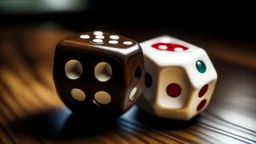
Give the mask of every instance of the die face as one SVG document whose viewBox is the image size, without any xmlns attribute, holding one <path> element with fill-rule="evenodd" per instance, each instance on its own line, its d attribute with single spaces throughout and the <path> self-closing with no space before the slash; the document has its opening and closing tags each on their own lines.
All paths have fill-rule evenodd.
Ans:
<svg viewBox="0 0 256 144">
<path fill-rule="evenodd" d="M 193 91 L 188 101 L 188 106 L 187 110 L 190 112 L 187 115 L 191 118 L 205 110 L 209 104 L 215 89 L 216 84 L 217 80 L 217 73 L 210 59 L 205 51 L 202 51 L 201 56 L 198 57 L 192 60 L 184 66 L 185 71 L 186 69 L 187 77 L 189 78 Z"/>
<path fill-rule="evenodd" d="M 80 34 L 65 38 L 58 43 L 55 50 L 54 69 L 53 75 L 56 88 L 59 94 L 66 105 L 75 111 L 89 112 L 93 110 L 101 114 L 111 114 L 116 115 L 121 114 L 130 108 L 137 100 L 142 92 L 142 90 L 144 79 L 144 64 L 142 50 L 139 44 L 135 41 L 125 37 L 105 32 L 101 33 L 98 31 L 94 32 L 89 32 Z M 74 95 L 75 93 L 80 95 L 72 98 L 72 91 Z M 74 64 L 69 66 L 68 63 L 73 63 Z M 113 41 L 119 42 L 117 44 Z M 102 40 L 101 42 L 96 40 Z"/>
<path fill-rule="evenodd" d="M 191 85 L 188 79 L 185 69 L 177 66 L 163 67 L 158 66 L 154 61 L 145 56 L 144 58 L 145 66 L 145 82 L 143 92 L 143 96 L 139 99 L 138 104 L 141 108 L 148 112 L 163 118 L 169 118 L 184 119 L 187 117 L 184 110 L 187 106 L 189 97 L 191 90 Z"/>
<path fill-rule="evenodd" d="M 124 106 L 123 109 L 126 110 L 128 109 L 136 103 L 140 96 L 143 91 L 144 81 L 145 70 L 144 67 L 144 59 L 143 54 L 141 48 L 140 51 L 137 51 L 133 53 L 130 55 L 129 56 L 125 62 L 125 72 L 124 72 L 126 76 L 124 77 L 126 77 L 125 81 L 126 85 L 127 88 L 125 92 L 126 94 L 126 98 L 124 102 Z"/>
<path fill-rule="evenodd" d="M 158 80 L 157 94 L 156 92 L 157 101 L 157 105 L 165 109 L 182 109 L 186 107 L 192 91 L 192 87 L 191 85 L 188 77 L 185 70 L 181 67 L 173 66 L 172 66 L 161 69 L 158 76 L 159 82 Z"/>
<path fill-rule="evenodd" d="M 216 85 L 216 81 L 215 79 L 209 82 L 210 83 L 205 83 L 201 88 L 197 89 L 193 89 L 193 93 L 192 91 L 189 101 L 188 99 L 188 105 L 185 112 L 186 112 L 186 119 L 190 119 L 202 112 L 206 109 L 210 102 Z"/>
<path fill-rule="evenodd" d="M 217 80 L 217 73 L 209 57 L 205 51 L 201 49 L 197 51 L 201 52 L 199 53 L 201 54 L 197 56 L 199 57 L 194 58 L 187 63 L 183 64 L 182 66 L 186 71 L 187 75 L 189 78 L 192 85 L 195 89 L 198 89 L 205 85 L 207 83 L 208 83 L 213 80 Z"/>
<path fill-rule="evenodd" d="M 186 120 L 191 118 L 190 111 L 189 111 L 191 95 L 194 90 L 189 80 L 186 72 L 184 68 L 179 66 L 160 67 L 155 64 L 150 60 L 145 57 L 145 67 L 146 71 L 145 78 L 145 84 L 143 93 L 143 97 L 139 100 L 138 104 L 142 109 L 160 117 L 174 119 L 179 119 Z M 150 81 L 148 85 L 146 81 Z"/>
<path fill-rule="evenodd" d="M 170 36 L 164 36 L 166 35 L 158 37 L 157 37 L 140 43 L 141 46 L 143 50 L 145 56 L 146 56 L 157 64 L 158 66 L 163 67 L 167 67 L 171 65 L 175 65 L 180 66 L 178 65 L 184 64 L 201 55 L 200 53 L 201 49 L 200 48 L 188 43 Z"/>
<path fill-rule="evenodd" d="M 66 104 L 69 107 L 78 111 L 102 111 L 101 114 L 105 111 L 112 111 L 114 115 L 114 113 L 120 113 L 122 110 L 122 102 L 125 98 L 123 97 L 125 89 L 124 77 L 125 78 L 123 70 L 120 63 L 116 60 L 112 58 L 106 57 L 99 55 L 91 54 L 71 49 L 62 49 L 56 51 L 54 66 L 54 71 L 53 75 L 56 88 L 61 98 Z M 111 67 L 111 74 L 102 74 L 102 76 L 98 75 L 98 77 L 95 73 L 96 67 L 102 62 L 108 63 Z M 86 96 L 78 96 L 72 95 L 72 89 L 77 89 L 81 91 Z M 76 62 L 70 67 L 74 67 L 68 70 L 68 63 L 74 60 L 80 62 L 80 68 Z"/>
<path fill-rule="evenodd" d="M 159 76 L 158 90 L 156 96 L 156 104 L 154 105 L 155 113 L 161 117 L 177 119 L 188 120 L 192 118 L 200 113 L 206 109 L 211 100 L 215 87 L 217 79 L 212 74 L 211 77 L 205 76 L 201 75 L 202 78 L 198 77 L 198 81 L 202 81 L 200 87 L 195 87 L 191 80 L 193 80 L 189 76 L 188 71 L 182 66 L 178 67 L 174 66 L 163 68 L 160 73 Z M 209 77 L 205 79 L 204 77 Z"/>
<path fill-rule="evenodd" d="M 143 91 L 143 96 L 144 94 L 145 100 L 146 100 L 150 103 L 154 103 L 156 99 L 157 86 L 159 78 L 158 80 L 159 67 L 152 61 L 152 60 L 145 56 L 144 58 L 145 68 L 145 79 Z"/>
<path fill-rule="evenodd" d="M 79 34 L 64 38 L 59 44 L 60 45 L 67 45 L 72 46 L 77 49 L 89 51 L 94 52 L 99 52 L 121 58 L 135 51 L 140 49 L 140 47 L 137 42 L 133 40 L 123 36 L 106 32 L 98 31 L 90 31 L 92 32 L 87 32 Z"/>
</svg>

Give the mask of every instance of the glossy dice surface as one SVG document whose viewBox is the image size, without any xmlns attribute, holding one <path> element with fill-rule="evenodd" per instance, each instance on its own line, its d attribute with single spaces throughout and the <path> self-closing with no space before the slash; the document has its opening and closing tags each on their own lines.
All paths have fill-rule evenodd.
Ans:
<svg viewBox="0 0 256 144">
<path fill-rule="evenodd" d="M 119 116 L 129 109 L 137 100 L 142 92 L 144 80 L 144 64 L 142 50 L 140 46 L 136 41 L 123 36 L 101 31 L 91 31 L 67 37 L 61 40 L 57 45 L 55 50 L 54 67 L 53 77 L 54 79 L 56 90 L 63 101 L 73 112 L 82 113 L 89 116 Z"/>
<path fill-rule="evenodd" d="M 157 37 L 140 43 L 144 53 L 145 71 L 145 88 L 144 86 L 143 96 L 138 103 L 141 108 L 157 116 L 165 118 L 187 120 L 202 112 L 208 105 L 214 91 L 217 79 L 217 73 L 212 63 L 205 50 L 189 43 L 167 35 Z"/>
</svg>

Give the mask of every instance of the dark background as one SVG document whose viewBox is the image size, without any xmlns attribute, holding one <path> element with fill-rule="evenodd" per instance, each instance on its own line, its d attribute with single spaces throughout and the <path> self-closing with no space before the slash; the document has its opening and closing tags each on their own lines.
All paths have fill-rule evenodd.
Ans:
<svg viewBox="0 0 256 144">
<path fill-rule="evenodd" d="M 55 9 L 49 9 L 49 6 L 44 6 L 43 3 L 49 3 L 49 0 L 41 1 L 39 10 L 35 5 L 40 1 L 28 1 L 24 0 L 19 2 L 9 0 L 0 2 L 1 10 L 1 26 L 19 25 L 23 24 L 27 25 L 49 21 L 53 21 L 69 29 L 80 32 L 99 28 L 104 30 L 123 31 L 142 31 L 147 32 L 155 31 L 156 34 L 165 32 L 171 30 L 188 33 L 198 33 L 213 36 L 239 40 L 248 42 L 249 43 L 254 43 L 256 30 L 255 15 L 256 10 L 254 9 L 252 4 L 241 2 L 213 2 L 209 1 L 205 2 L 162 0 L 153 1 L 123 0 L 118 1 L 110 0 L 74 0 L 72 1 L 78 5 L 70 5 L 68 10 L 66 7 L 61 7 L 61 5 L 67 3 L 69 0 L 56 0 L 54 4 L 59 6 L 61 8 Z M 32 10 L 28 10 L 29 7 Z"/>
<path fill-rule="evenodd" d="M 109 0 L 31 0 L 0 0 L 0 128 L 0 143 L 8 143 L 15 142 L 28 144 L 43 143 L 65 143 L 74 141 L 87 143 L 94 142 L 110 142 L 126 143 L 146 142 L 150 143 L 171 141 L 175 142 L 194 143 L 244 143 L 255 142 L 256 119 L 255 112 L 256 81 L 255 18 L 255 5 L 242 1 L 225 3 L 207 1 L 202 3 L 168 0 L 147 1 L 131 0 L 121 0 L 117 1 Z M 195 119 L 184 123 L 179 121 L 157 119 L 142 112 L 132 110 L 119 120 L 116 127 L 110 128 L 98 127 L 103 131 L 97 133 L 93 123 L 87 122 L 79 118 L 72 117 L 63 104 L 56 92 L 52 75 L 54 52 L 56 45 L 61 39 L 75 32 L 91 31 L 95 29 L 121 33 L 130 38 L 139 41 L 163 34 L 168 34 L 192 43 L 205 49 L 212 61 L 218 74 L 218 80 L 215 94 L 207 110 Z"/>
</svg>

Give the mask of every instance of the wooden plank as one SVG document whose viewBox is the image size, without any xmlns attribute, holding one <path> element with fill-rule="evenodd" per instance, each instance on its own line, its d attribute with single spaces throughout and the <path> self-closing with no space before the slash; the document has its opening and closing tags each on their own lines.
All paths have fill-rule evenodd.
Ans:
<svg viewBox="0 0 256 144">
<path fill-rule="evenodd" d="M 2 126 L 0 126 L 0 144 L 15 144 L 15 142 L 12 137 L 6 129 Z"/>
</svg>

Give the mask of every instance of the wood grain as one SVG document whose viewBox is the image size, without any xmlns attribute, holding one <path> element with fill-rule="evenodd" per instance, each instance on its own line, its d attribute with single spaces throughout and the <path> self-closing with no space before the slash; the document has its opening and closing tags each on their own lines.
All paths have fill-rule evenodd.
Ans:
<svg viewBox="0 0 256 144">
<path fill-rule="evenodd" d="M 136 105 L 134 107 L 117 120 L 110 123 L 106 123 L 102 120 L 93 122 L 89 122 L 82 118 L 75 117 L 65 106 L 59 98 L 54 87 L 52 77 L 52 71 L 53 53 L 55 45 L 59 40 L 73 33 L 60 27 L 48 27 L 44 26 L 40 27 L 26 27 L 7 29 L 2 29 L 0 39 L 0 143 L 7 144 L 11 143 L 26 144 L 37 144 L 47 143 L 51 144 L 64 143 L 95 143 L 142 144 L 149 143 L 156 144 L 203 143 L 201 144 L 209 143 L 220 144 L 225 143 L 230 144 L 256 143 L 256 86 L 255 68 L 256 60 L 255 53 L 241 50 L 237 50 L 237 44 L 232 45 L 220 41 L 216 44 L 215 40 L 204 38 L 197 39 L 186 37 L 183 38 L 201 46 L 208 45 L 207 49 L 219 75 L 219 80 L 217 84 L 216 91 L 210 104 L 206 111 L 201 114 L 190 121 L 183 121 L 169 120 L 156 118 L 142 111 Z M 141 33 L 140 38 L 145 34 Z M 246 63 L 250 60 L 250 64 Z"/>
</svg>

